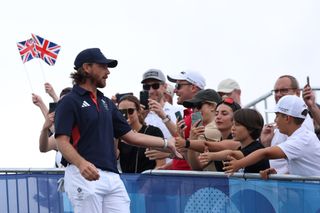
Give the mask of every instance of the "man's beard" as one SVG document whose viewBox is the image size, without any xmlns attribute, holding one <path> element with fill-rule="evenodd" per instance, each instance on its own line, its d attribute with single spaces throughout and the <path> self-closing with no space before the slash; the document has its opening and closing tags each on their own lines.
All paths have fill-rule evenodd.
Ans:
<svg viewBox="0 0 320 213">
<path fill-rule="evenodd" d="M 94 75 L 90 75 L 88 79 L 89 79 L 89 80 L 94 86 L 95 84 L 97 88 L 103 88 L 107 85 L 106 84 L 104 79 L 100 79 L 98 76 Z"/>
</svg>

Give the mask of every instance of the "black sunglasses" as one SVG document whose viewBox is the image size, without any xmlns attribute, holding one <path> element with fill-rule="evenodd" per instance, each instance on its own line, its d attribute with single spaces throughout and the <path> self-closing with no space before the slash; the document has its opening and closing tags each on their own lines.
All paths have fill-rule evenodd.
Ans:
<svg viewBox="0 0 320 213">
<path fill-rule="evenodd" d="M 132 115 L 136 109 L 134 108 L 128 108 L 126 109 L 119 109 L 119 110 L 124 117 L 127 118 L 128 113 L 130 115 Z"/>
<path fill-rule="evenodd" d="M 160 88 L 160 85 L 162 85 L 162 83 L 154 83 L 152 84 L 143 84 L 143 90 L 147 91 L 150 90 L 151 86 L 152 88 L 152 89 L 156 90 Z"/>
<path fill-rule="evenodd" d="M 183 85 L 192 85 L 188 83 L 176 83 L 175 88 L 176 90 L 180 90 Z"/>
</svg>

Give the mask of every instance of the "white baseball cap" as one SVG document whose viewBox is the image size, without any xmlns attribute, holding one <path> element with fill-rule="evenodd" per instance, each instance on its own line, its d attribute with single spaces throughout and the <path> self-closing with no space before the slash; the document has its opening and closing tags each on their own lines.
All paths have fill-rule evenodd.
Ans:
<svg viewBox="0 0 320 213">
<path fill-rule="evenodd" d="M 281 97 L 277 104 L 276 105 L 274 112 L 282 113 L 283 114 L 298 118 L 302 118 L 305 119 L 308 113 L 308 110 L 306 105 L 302 99 L 295 95 L 287 95 L 282 97 Z"/>
<path fill-rule="evenodd" d="M 217 92 L 227 93 L 231 93 L 232 92 L 236 89 L 240 89 L 240 88 L 239 84 L 234 80 L 229 78 L 228 79 L 222 80 L 218 85 Z"/>
<path fill-rule="evenodd" d="M 178 80 L 185 80 L 189 82 L 190 83 L 195 85 L 201 89 L 204 89 L 206 85 L 206 84 L 205 80 L 203 76 L 198 73 L 200 72 L 190 71 L 182 71 L 177 75 L 171 76 L 167 75 L 167 79 L 171 82 L 177 83 L 175 82 Z"/>
</svg>

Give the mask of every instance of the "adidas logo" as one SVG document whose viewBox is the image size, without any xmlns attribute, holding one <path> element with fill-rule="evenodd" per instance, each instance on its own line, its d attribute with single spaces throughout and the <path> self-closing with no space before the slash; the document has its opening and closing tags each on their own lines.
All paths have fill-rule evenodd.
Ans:
<svg viewBox="0 0 320 213">
<path fill-rule="evenodd" d="M 84 100 L 81 107 L 83 107 L 81 108 L 88 107 L 91 105 L 85 101 Z"/>
</svg>

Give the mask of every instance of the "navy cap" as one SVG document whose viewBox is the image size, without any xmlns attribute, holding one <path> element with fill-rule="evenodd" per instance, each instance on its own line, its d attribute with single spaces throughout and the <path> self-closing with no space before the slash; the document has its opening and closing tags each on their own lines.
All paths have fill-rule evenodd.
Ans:
<svg viewBox="0 0 320 213">
<path fill-rule="evenodd" d="M 85 63 L 90 63 L 107 64 L 109 68 L 113 68 L 117 66 L 118 63 L 117 60 L 109 59 L 106 58 L 103 54 L 99 48 L 90 48 L 82 51 L 78 54 L 74 62 L 74 69 L 77 70 Z"/>
</svg>

